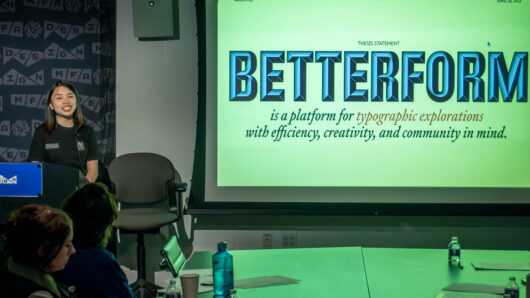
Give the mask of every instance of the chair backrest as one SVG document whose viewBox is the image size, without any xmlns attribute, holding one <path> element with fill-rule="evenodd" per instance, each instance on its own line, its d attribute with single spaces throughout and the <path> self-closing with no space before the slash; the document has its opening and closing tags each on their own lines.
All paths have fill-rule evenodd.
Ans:
<svg viewBox="0 0 530 298">
<path fill-rule="evenodd" d="M 114 185 L 116 194 L 116 199 L 118 202 L 131 203 L 156 203 L 161 202 L 167 199 L 166 193 L 167 189 L 167 184 L 175 179 L 175 170 L 170 160 L 163 156 L 153 153 L 130 153 L 119 156 L 111 162 L 108 168 L 111 180 Z"/>
</svg>

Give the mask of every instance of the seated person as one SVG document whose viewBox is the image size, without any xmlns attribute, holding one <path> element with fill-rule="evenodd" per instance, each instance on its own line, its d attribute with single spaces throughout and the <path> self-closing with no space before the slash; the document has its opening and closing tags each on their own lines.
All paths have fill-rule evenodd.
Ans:
<svg viewBox="0 0 530 298">
<path fill-rule="evenodd" d="M 75 288 L 62 285 L 56 282 L 50 273 L 62 270 L 75 250 L 72 244 L 72 223 L 70 219 L 64 212 L 38 204 L 30 204 L 13 211 L 6 224 L 6 244 L 10 256 L 5 267 L 0 272 L 0 296 L 13 298 L 22 297 L 58 298 L 75 297 L 73 292 Z"/>
<path fill-rule="evenodd" d="M 112 222 L 117 218 L 117 209 L 114 197 L 108 190 L 106 186 L 100 183 L 89 183 L 65 199 L 62 209 L 72 218 L 74 225 L 74 237 L 73 242 L 76 246 L 77 252 L 70 260 L 64 270 L 55 273 L 54 277 L 58 280 L 76 286 L 77 296 L 82 297 L 135 297 L 127 282 L 127 279 L 116 258 L 105 248 L 112 232 Z"/>
</svg>

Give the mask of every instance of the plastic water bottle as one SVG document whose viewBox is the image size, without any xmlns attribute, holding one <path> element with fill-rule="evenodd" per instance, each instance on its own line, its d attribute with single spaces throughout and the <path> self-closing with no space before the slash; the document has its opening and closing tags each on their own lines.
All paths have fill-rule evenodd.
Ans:
<svg viewBox="0 0 530 298">
<path fill-rule="evenodd" d="M 226 297 L 230 294 L 230 290 L 234 288 L 233 269 L 233 258 L 231 254 L 227 252 L 227 242 L 218 242 L 218 252 L 212 256 L 213 280 L 214 294 Z"/>
<path fill-rule="evenodd" d="M 504 297 L 517 298 L 519 298 L 519 287 L 516 282 L 516 278 L 512 276 L 512 277 L 509 278 L 509 282 L 506 284 L 505 289 Z"/>
<path fill-rule="evenodd" d="M 449 259 L 448 260 L 450 265 L 452 266 L 456 266 L 460 267 L 461 263 L 461 247 L 458 241 L 458 237 L 453 236 L 448 246 Z"/>
<path fill-rule="evenodd" d="M 176 285 L 176 280 L 172 279 L 171 279 L 167 288 L 165 292 L 165 297 L 168 298 L 181 298 L 181 294 L 177 286 Z"/>
</svg>

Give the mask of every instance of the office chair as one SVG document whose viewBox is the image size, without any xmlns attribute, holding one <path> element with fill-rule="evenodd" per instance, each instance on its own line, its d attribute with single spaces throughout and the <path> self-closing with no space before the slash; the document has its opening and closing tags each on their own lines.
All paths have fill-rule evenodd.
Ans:
<svg viewBox="0 0 530 298">
<path fill-rule="evenodd" d="M 182 211 L 182 194 L 187 190 L 187 184 L 182 181 L 180 176 L 173 166 L 170 160 L 158 154 L 152 153 L 132 153 L 119 156 L 110 163 L 108 169 L 116 196 L 116 200 L 121 206 L 123 202 L 132 208 L 118 210 L 118 218 L 113 225 L 122 233 L 133 233 L 137 235 L 137 268 L 138 272 L 137 281 L 131 284 L 132 291 L 139 297 L 156 297 L 156 292 L 160 287 L 146 280 L 144 234 L 160 234 L 160 228 L 180 219 Z M 169 211 L 153 204 L 169 201 Z"/>
</svg>

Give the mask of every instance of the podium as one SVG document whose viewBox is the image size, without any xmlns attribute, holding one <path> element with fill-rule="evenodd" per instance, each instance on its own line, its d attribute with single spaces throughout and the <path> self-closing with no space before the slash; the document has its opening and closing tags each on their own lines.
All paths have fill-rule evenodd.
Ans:
<svg viewBox="0 0 530 298">
<path fill-rule="evenodd" d="M 42 204 L 57 208 L 60 208 L 62 201 L 70 194 L 88 182 L 83 174 L 77 169 L 46 163 L 0 163 L 0 225 L 4 225 L 9 217 L 11 211 L 27 204 L 34 203 Z"/>
</svg>

